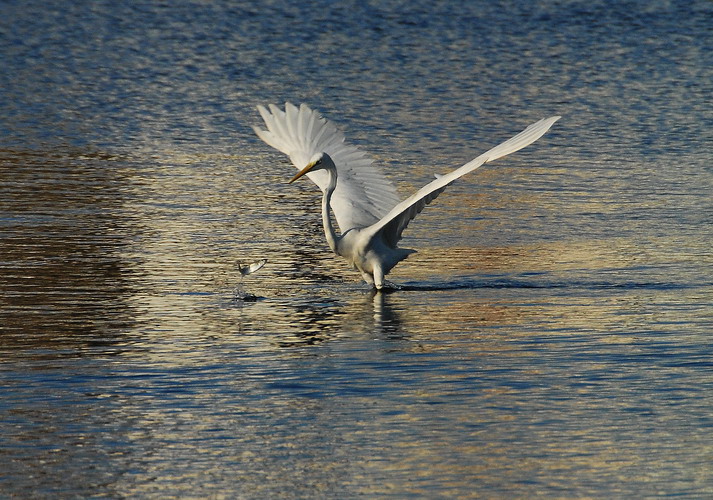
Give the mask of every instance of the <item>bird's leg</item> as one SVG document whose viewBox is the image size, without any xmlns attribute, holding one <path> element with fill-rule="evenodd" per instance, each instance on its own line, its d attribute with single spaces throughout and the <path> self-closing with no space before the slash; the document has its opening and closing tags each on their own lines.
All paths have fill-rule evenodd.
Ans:
<svg viewBox="0 0 713 500">
<path fill-rule="evenodd" d="M 384 275 L 382 270 L 379 265 L 374 265 L 373 271 L 373 275 L 374 285 L 378 290 L 382 289 L 384 285 Z"/>
<path fill-rule="evenodd" d="M 361 271 L 362 276 L 365 282 L 368 284 L 373 286 L 374 284 L 374 280 L 371 274 L 364 271 Z"/>
</svg>

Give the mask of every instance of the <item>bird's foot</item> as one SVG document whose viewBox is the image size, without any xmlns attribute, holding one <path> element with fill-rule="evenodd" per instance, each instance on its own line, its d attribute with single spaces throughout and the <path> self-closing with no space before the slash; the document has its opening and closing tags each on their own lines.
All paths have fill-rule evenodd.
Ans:
<svg viewBox="0 0 713 500">
<path fill-rule="evenodd" d="M 376 291 L 390 292 L 394 291 L 399 290 L 402 288 L 401 286 L 389 281 L 384 280 L 381 286 L 377 285 L 375 285 Z"/>
</svg>

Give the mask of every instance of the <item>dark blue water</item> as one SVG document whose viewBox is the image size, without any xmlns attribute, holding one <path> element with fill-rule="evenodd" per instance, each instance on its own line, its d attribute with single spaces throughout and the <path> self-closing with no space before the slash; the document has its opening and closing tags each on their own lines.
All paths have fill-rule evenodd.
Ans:
<svg viewBox="0 0 713 500">
<path fill-rule="evenodd" d="M 0 25 L 0 497 L 412 498 L 702 498 L 713 496 L 713 255 L 711 251 L 713 174 L 713 4 L 707 1 L 560 2 L 321 2 L 305 5 L 282 2 L 2 2 Z M 319 218 L 319 194 L 311 184 L 286 185 L 295 169 L 250 131 L 259 121 L 255 104 L 306 102 L 340 124 L 349 139 L 369 151 L 404 195 L 547 115 L 563 115 L 549 134 L 525 150 L 487 166 L 455 184 L 409 226 L 402 245 L 419 250 L 389 276 L 403 288 L 390 294 L 371 294 L 346 265 L 328 253 Z M 268 258 L 265 268 L 241 281 L 237 263 Z M 239 286 L 258 300 L 236 301 L 233 294 Z"/>
</svg>

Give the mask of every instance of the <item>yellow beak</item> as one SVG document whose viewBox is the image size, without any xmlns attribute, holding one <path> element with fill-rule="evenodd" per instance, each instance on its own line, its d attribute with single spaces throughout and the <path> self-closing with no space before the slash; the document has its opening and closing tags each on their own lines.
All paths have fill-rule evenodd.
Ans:
<svg viewBox="0 0 713 500">
<path fill-rule="evenodd" d="M 309 164 L 295 175 L 288 183 L 290 184 L 292 183 L 307 173 L 314 167 L 316 163 L 314 162 Z"/>
</svg>

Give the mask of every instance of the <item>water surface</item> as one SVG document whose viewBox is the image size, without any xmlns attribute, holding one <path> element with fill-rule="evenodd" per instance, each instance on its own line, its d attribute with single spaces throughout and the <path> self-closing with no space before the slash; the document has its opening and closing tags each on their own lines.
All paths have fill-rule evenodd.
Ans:
<svg viewBox="0 0 713 500">
<path fill-rule="evenodd" d="M 28 2 L 6 2 L 0 27 L 0 280 L 1 494 L 8 497 L 471 498 L 620 498 L 669 496 L 700 498 L 713 495 L 712 257 L 711 244 L 713 41 L 710 2 L 444 2 L 319 3 L 303 8 L 279 1 L 258 5 L 226 2 L 196 3 Z M 286 185 L 295 168 L 251 134 L 250 125 L 259 124 L 256 103 L 307 102 L 344 127 L 349 139 L 368 150 L 405 196 L 433 176 L 458 166 L 545 115 L 564 116 L 539 142 L 456 183 L 408 227 L 402 246 L 419 250 L 389 276 L 402 290 L 374 295 L 341 260 L 328 254 L 319 219 L 319 194 L 309 182 Z M 267 257 L 266 267 L 241 281 L 236 265 Z M 252 302 L 234 300 L 238 285 L 259 298 Z"/>
</svg>

